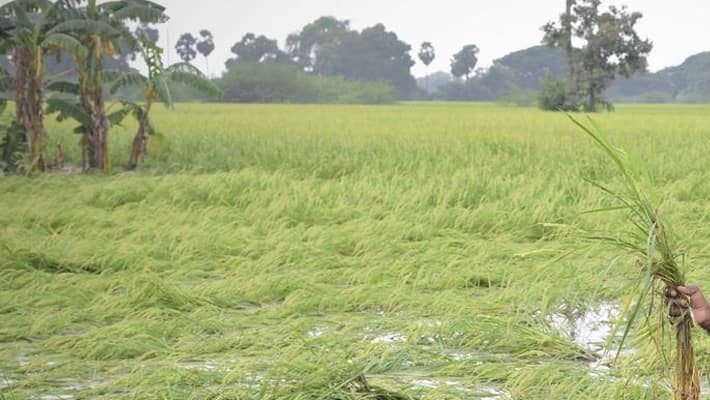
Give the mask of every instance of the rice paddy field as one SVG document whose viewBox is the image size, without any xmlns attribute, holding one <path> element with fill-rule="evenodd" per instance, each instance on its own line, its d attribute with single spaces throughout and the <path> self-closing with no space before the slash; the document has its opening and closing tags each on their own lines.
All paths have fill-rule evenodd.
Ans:
<svg viewBox="0 0 710 400">
<path fill-rule="evenodd" d="M 616 363 L 612 363 L 630 289 L 640 277 L 632 259 L 586 237 L 624 229 L 624 213 L 584 213 L 615 204 L 585 178 L 616 186 L 616 171 L 601 151 L 562 114 L 491 104 L 411 103 L 386 106 L 224 105 L 178 104 L 175 110 L 158 109 L 153 121 L 162 136 L 151 141 L 149 158 L 137 173 L 121 172 L 135 127 L 129 124 L 112 130 L 112 175 L 58 172 L 35 178 L 0 177 L 0 399 L 651 399 L 672 397 L 667 367 L 648 361 L 659 354 L 642 322 L 635 326 Z M 593 116 L 610 139 L 647 162 L 663 202 L 661 212 L 685 252 L 691 282 L 710 287 L 710 106 L 619 105 L 616 112 Z M 79 164 L 78 140 L 69 124 L 49 123 L 50 141 L 63 143 L 68 164 Z M 704 378 L 710 341 L 696 328 L 696 352 Z"/>
</svg>

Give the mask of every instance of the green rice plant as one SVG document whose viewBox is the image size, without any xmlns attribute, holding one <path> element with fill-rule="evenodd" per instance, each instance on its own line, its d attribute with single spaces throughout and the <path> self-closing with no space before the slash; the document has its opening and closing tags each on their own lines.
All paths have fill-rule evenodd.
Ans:
<svg viewBox="0 0 710 400">
<path fill-rule="evenodd" d="M 675 335 L 675 353 L 671 359 L 674 360 L 673 398 L 677 400 L 694 400 L 699 398 L 700 392 L 699 374 L 694 355 L 691 329 L 694 324 L 690 310 L 669 299 L 667 293 L 677 293 L 674 288 L 685 285 L 685 273 L 684 256 L 679 252 L 668 227 L 661 219 L 658 202 L 653 195 L 653 181 L 648 169 L 638 160 L 623 150 L 612 145 L 592 119 L 588 117 L 588 125 L 569 115 L 570 119 L 596 142 L 613 163 L 621 179 L 621 188 L 617 190 L 598 182 L 588 181 L 611 197 L 619 204 L 594 211 L 611 211 L 626 210 L 630 230 L 621 230 L 617 236 L 598 236 L 594 238 L 610 243 L 623 249 L 636 258 L 636 264 L 642 274 L 636 285 L 635 292 L 639 297 L 628 313 L 619 351 L 633 326 L 646 296 L 651 296 L 651 308 L 656 296 L 662 305 L 658 320 L 649 320 L 652 314 L 649 309 L 646 326 L 658 332 L 656 344 L 661 355 L 658 360 L 668 361 L 661 341 L 674 331 Z M 672 328 L 671 332 L 666 332 L 666 318 Z M 662 286 L 664 291 L 656 290 Z"/>
<path fill-rule="evenodd" d="M 585 309 L 591 299 L 614 302 L 628 295 L 629 280 L 640 281 L 634 268 L 609 268 L 600 287 L 599 258 L 611 258 L 618 250 L 598 241 L 578 250 L 579 229 L 609 232 L 626 225 L 623 212 L 582 215 L 578 212 L 610 203 L 606 194 L 576 177 L 583 175 L 601 182 L 616 182 L 617 170 L 563 115 L 529 108 L 473 103 L 409 103 L 384 106 L 177 104 L 178 113 L 157 107 L 154 121 L 168 133 L 170 151 L 160 158 L 148 156 L 142 171 L 107 175 L 50 173 L 33 179 L 14 176 L 0 178 L 0 388 L 7 400 L 45 397 L 108 400 L 139 398 L 192 399 L 370 399 L 383 392 L 424 400 L 485 398 L 545 400 L 647 399 L 670 398 L 669 379 L 656 379 L 661 362 L 646 366 L 657 349 L 647 337 L 636 337 L 615 367 L 607 371 L 595 351 L 563 326 L 551 327 L 548 316 Z M 710 287 L 710 261 L 696 255 L 710 253 L 710 224 L 697 223 L 710 217 L 710 105 L 619 105 L 617 112 L 594 117 L 614 131 L 614 143 L 625 148 L 641 143 L 640 153 L 651 152 L 645 140 L 652 131 L 659 150 L 651 169 L 658 189 L 673 195 L 664 198 L 663 219 L 683 228 L 683 244 L 694 256 L 688 279 Z M 48 148 L 62 141 L 68 166 L 80 164 L 82 154 L 70 122 L 49 121 Z M 111 159 L 126 158 L 138 124 L 132 120 L 111 129 Z M 694 343 L 699 366 L 710 356 L 710 342 L 697 336 Z M 364 374 L 369 392 L 360 381 Z"/>
</svg>

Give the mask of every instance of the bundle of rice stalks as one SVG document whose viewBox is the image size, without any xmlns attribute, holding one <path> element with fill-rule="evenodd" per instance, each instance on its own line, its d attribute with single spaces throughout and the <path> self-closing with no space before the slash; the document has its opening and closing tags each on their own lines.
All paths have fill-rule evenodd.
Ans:
<svg viewBox="0 0 710 400">
<path fill-rule="evenodd" d="M 593 237 L 622 248 L 636 259 L 636 263 L 643 275 L 637 285 L 638 299 L 628 312 L 623 335 L 619 347 L 620 351 L 638 315 L 646 296 L 650 297 L 648 304 L 662 304 L 661 317 L 653 321 L 647 320 L 645 325 L 657 331 L 659 335 L 649 335 L 655 342 L 660 353 L 664 353 L 663 339 L 656 339 L 670 336 L 670 341 L 675 343 L 675 353 L 669 358 L 664 354 L 658 359 L 665 360 L 671 359 L 674 368 L 673 383 L 673 396 L 675 400 L 698 400 L 700 395 L 699 375 L 694 356 L 691 329 L 694 323 L 690 309 L 669 298 L 668 293 L 677 293 L 676 287 L 685 285 L 685 270 L 682 256 L 678 253 L 670 235 L 668 225 L 664 225 L 659 213 L 658 206 L 649 194 L 653 192 L 652 181 L 647 168 L 642 168 L 639 162 L 622 150 L 614 146 L 607 140 L 593 120 L 588 118 L 588 124 L 584 124 L 569 114 L 571 121 L 588 134 L 613 162 L 621 180 L 620 189 L 616 190 L 596 182 L 589 182 L 612 197 L 618 205 L 594 211 L 606 211 L 627 210 L 630 229 L 620 231 L 614 237 L 597 236 Z M 650 309 L 645 318 L 649 318 L 652 314 Z M 667 331 L 668 323 L 671 328 Z"/>
</svg>

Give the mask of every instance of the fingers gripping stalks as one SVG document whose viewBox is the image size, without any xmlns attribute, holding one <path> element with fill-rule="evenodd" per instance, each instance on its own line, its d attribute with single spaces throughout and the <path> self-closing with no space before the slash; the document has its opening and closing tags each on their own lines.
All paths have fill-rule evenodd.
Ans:
<svg viewBox="0 0 710 400">
<path fill-rule="evenodd" d="M 702 291 L 697 286 L 691 285 L 686 286 L 666 287 L 664 292 L 669 309 L 669 317 L 672 317 L 675 312 L 670 307 L 676 307 L 689 314 L 695 324 L 710 332 L 710 304 L 705 297 Z"/>
<path fill-rule="evenodd" d="M 676 385 L 674 399 L 687 400 L 695 400 L 700 398 L 700 379 L 694 356 L 691 329 L 697 321 L 695 317 L 695 304 L 701 305 L 700 299 L 705 300 L 698 288 L 687 290 L 692 287 L 678 286 L 666 286 L 664 291 L 666 307 L 669 321 L 675 329 L 677 352 Z M 695 293 L 695 301 L 692 299 Z"/>
<path fill-rule="evenodd" d="M 689 299 L 688 297 L 682 294 L 675 288 L 667 285 L 664 290 L 665 300 L 665 304 L 668 314 L 669 321 L 673 326 L 677 326 L 678 323 L 682 322 L 685 317 L 690 316 L 692 319 L 692 313 L 690 312 Z"/>
</svg>

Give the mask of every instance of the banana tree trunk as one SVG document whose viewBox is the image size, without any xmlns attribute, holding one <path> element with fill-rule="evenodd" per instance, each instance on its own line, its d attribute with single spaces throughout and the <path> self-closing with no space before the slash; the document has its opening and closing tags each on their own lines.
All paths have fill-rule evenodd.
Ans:
<svg viewBox="0 0 710 400">
<path fill-rule="evenodd" d="M 26 98 L 26 91 L 29 57 L 27 50 L 23 48 L 18 47 L 14 49 L 13 60 L 15 71 L 14 83 L 16 108 L 15 111 L 16 116 L 15 117 L 16 123 L 20 126 L 25 126 Z M 28 138 L 28 144 L 30 141 L 28 136 Z"/>
<path fill-rule="evenodd" d="M 92 169 L 104 171 L 109 171 L 110 167 L 108 152 L 108 140 L 109 124 L 105 115 L 98 113 L 92 116 L 92 122 L 91 131 L 87 134 L 85 142 L 88 169 Z"/>
<path fill-rule="evenodd" d="M 44 140 L 43 112 L 42 103 L 43 99 L 42 84 L 42 66 L 41 53 L 35 66 L 36 70 L 34 74 L 30 78 L 29 90 L 30 94 L 28 100 L 29 116 L 26 117 L 30 131 L 30 135 L 32 139 L 31 144 L 32 167 L 44 171 L 46 167 L 44 156 L 45 145 Z"/>
<path fill-rule="evenodd" d="M 32 169 L 45 170 L 45 165 L 43 154 L 44 147 L 43 134 L 42 85 L 42 73 L 41 66 L 43 62 L 40 52 L 35 58 L 26 48 L 16 47 L 13 56 L 15 71 L 15 92 L 16 114 L 16 124 L 24 129 L 29 152 Z"/>
<path fill-rule="evenodd" d="M 147 133 L 142 120 L 140 121 L 138 130 L 133 140 L 131 149 L 130 156 L 128 163 L 126 167 L 127 170 L 135 170 L 138 164 L 140 156 L 145 153 L 148 137 Z"/>
<path fill-rule="evenodd" d="M 137 132 L 132 143 L 129 161 L 126 167 L 127 170 L 136 170 L 141 155 L 145 156 L 147 152 L 147 144 L 149 137 L 149 114 L 151 107 L 151 102 L 148 101 L 145 109 L 139 120 L 139 124 Z"/>
<path fill-rule="evenodd" d="M 101 170 L 106 172 L 110 170 L 110 163 L 108 149 L 108 137 L 110 125 L 106 115 L 102 98 L 96 105 L 95 113 L 92 117 L 91 147 L 89 151 L 89 167 L 95 169 Z"/>
<path fill-rule="evenodd" d="M 95 79 L 91 86 L 90 99 L 84 106 L 91 118 L 91 125 L 85 135 L 84 145 L 86 150 L 87 164 L 88 169 L 100 170 L 106 172 L 110 171 L 110 163 L 108 147 L 108 136 L 110 128 L 110 123 L 107 117 L 103 95 L 102 80 L 101 73 L 97 72 Z M 97 61 L 96 68 L 101 69 L 101 63 Z"/>
</svg>

